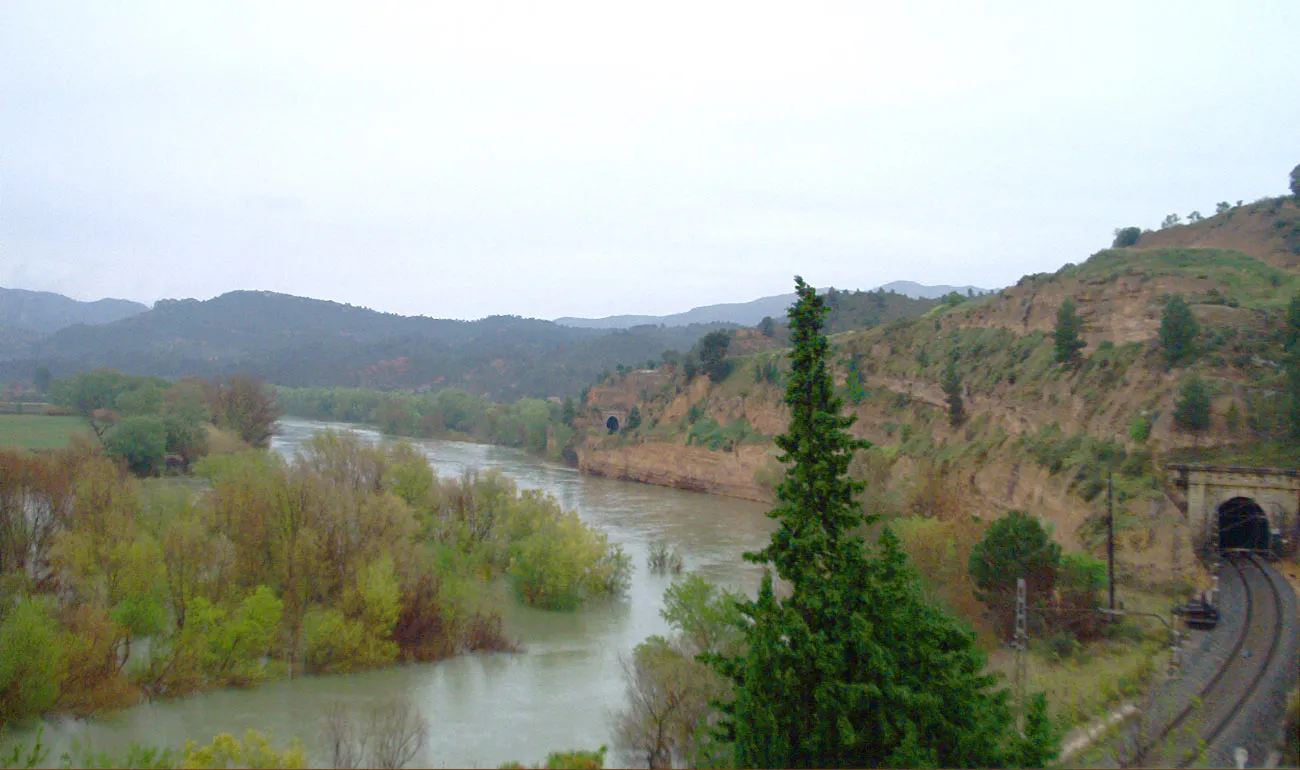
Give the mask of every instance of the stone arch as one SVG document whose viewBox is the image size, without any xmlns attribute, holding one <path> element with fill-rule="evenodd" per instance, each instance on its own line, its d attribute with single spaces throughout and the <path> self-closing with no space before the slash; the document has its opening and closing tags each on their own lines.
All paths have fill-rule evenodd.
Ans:
<svg viewBox="0 0 1300 770">
<path fill-rule="evenodd" d="M 618 432 L 620 424 L 618 417 L 615 415 L 610 415 L 606 421 L 606 427 L 609 433 L 613 434 Z"/>
<path fill-rule="evenodd" d="M 1235 496 L 1218 505 L 1217 516 L 1219 535 L 1219 548 L 1224 549 L 1245 549 L 1261 551 L 1269 550 L 1270 529 L 1268 517 L 1263 508 L 1252 498 L 1243 496 Z"/>
</svg>

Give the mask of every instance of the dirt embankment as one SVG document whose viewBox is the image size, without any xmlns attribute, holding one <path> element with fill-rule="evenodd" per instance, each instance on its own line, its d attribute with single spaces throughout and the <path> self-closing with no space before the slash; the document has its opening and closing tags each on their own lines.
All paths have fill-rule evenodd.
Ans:
<svg viewBox="0 0 1300 770">
<path fill-rule="evenodd" d="M 769 447 L 762 445 L 741 445 L 730 451 L 712 451 L 703 447 L 663 442 L 646 442 L 604 449 L 590 445 L 579 450 L 579 469 L 586 473 L 756 501 L 770 500 L 769 491 L 756 481 L 757 472 L 766 462 Z"/>
</svg>

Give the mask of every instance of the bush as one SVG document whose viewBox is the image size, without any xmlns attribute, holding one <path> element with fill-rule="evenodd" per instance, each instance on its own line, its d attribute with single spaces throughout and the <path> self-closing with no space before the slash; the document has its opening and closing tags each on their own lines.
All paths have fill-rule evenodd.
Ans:
<svg viewBox="0 0 1300 770">
<path fill-rule="evenodd" d="M 1052 660 L 1056 662 L 1072 657 L 1080 648 L 1079 642 L 1070 633 L 1058 632 L 1048 638 L 1046 643 Z"/>
<path fill-rule="evenodd" d="M 648 558 L 648 565 L 651 570 L 658 573 L 671 572 L 676 574 L 681 572 L 683 567 L 683 560 L 680 553 L 665 541 L 657 541 L 651 546 Z"/>
<path fill-rule="evenodd" d="M 1147 439 L 1151 437 L 1151 420 L 1141 415 L 1139 415 L 1128 422 L 1128 437 L 1138 444 L 1145 444 Z"/>
</svg>

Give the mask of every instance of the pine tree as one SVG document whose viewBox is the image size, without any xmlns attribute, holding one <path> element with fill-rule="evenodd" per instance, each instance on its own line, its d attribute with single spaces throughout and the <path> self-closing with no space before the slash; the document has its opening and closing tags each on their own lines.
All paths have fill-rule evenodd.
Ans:
<svg viewBox="0 0 1300 770">
<path fill-rule="evenodd" d="M 792 409 L 788 432 L 776 439 L 788 472 L 777 490 L 778 505 L 768 514 L 780 522 L 767 547 L 744 558 L 767 565 L 757 599 L 740 603 L 747 653 L 738 657 L 707 656 L 703 658 L 734 683 L 734 699 L 722 705 L 718 737 L 731 743 L 736 764 L 742 767 L 997 766 L 1015 762 L 1022 750 L 1013 734 L 1006 690 L 993 690 L 994 678 L 983 674 L 984 658 L 974 644 L 974 635 L 925 598 L 897 538 L 887 529 L 870 554 L 856 528 L 876 520 L 854 501 L 864 487 L 846 474 L 854 451 L 867 445 L 847 433 L 855 419 L 841 416 L 827 364 L 829 346 L 823 331 L 827 309 L 812 287 L 796 277 L 797 300 L 789 314 L 793 348 L 785 403 Z M 776 599 L 772 570 L 791 587 L 788 599 Z M 1050 746 L 1042 746 L 1041 757 L 1055 754 Z"/>
<path fill-rule="evenodd" d="M 947 398 L 950 425 L 954 428 L 960 427 L 966 421 L 966 414 L 964 408 L 964 402 L 961 395 L 961 378 L 956 366 L 956 358 L 949 361 L 942 382 L 942 386 Z"/>
<path fill-rule="evenodd" d="M 1076 311 L 1076 305 L 1072 298 L 1066 298 L 1059 311 L 1054 332 L 1054 343 L 1055 359 L 1058 364 L 1072 365 L 1078 363 L 1081 357 L 1080 351 L 1087 345 L 1080 337 L 1082 322 Z"/>
<path fill-rule="evenodd" d="M 1171 368 L 1185 362 L 1190 364 L 1194 359 L 1194 346 L 1195 340 L 1200 331 L 1199 325 L 1187 304 L 1181 295 L 1173 295 L 1166 301 L 1162 314 L 1162 320 L 1159 332 L 1159 341 L 1164 351 L 1167 363 Z"/>
<path fill-rule="evenodd" d="M 1211 406 L 1209 392 L 1205 382 L 1201 378 L 1193 376 L 1183 384 L 1174 414 L 1175 421 L 1182 430 L 1197 433 L 1207 430 L 1210 426 Z"/>
</svg>

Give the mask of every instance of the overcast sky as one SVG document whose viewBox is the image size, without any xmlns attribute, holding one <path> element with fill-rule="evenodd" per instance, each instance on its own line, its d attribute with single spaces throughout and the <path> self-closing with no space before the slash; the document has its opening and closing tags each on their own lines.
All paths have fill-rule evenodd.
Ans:
<svg viewBox="0 0 1300 770">
<path fill-rule="evenodd" d="M 79 299 L 209 297 L 237 288 L 268 289 L 403 313 L 447 317 L 660 314 L 791 291 L 796 272 L 818 286 L 868 288 L 897 279 L 994 287 L 1083 258 L 1108 244 L 1116 225 L 1155 227 L 1167 212 L 1213 211 L 1215 202 L 1282 194 L 1300 155 L 1300 1 L 1252 2 L 796 3 L 461 3 L 77 2 L 0 1 L 0 286 L 56 291 Z"/>
</svg>

